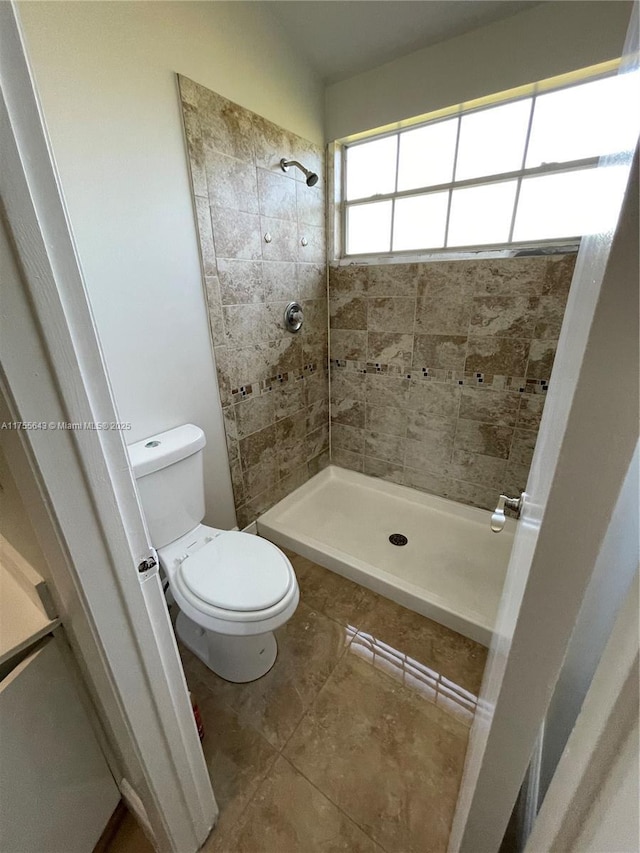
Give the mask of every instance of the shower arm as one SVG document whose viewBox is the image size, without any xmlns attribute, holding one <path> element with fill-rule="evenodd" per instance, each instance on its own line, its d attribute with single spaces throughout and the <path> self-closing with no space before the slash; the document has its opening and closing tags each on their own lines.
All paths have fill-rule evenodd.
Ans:
<svg viewBox="0 0 640 853">
<path fill-rule="evenodd" d="M 280 159 L 280 165 L 283 172 L 287 172 L 290 166 L 294 166 L 300 170 L 305 175 L 307 186 L 312 187 L 318 182 L 318 175 L 305 167 L 298 161 L 294 160 L 288 160 L 285 158 Z"/>
<path fill-rule="evenodd" d="M 307 175 L 309 171 L 298 161 L 294 160 L 287 160 L 286 158 L 282 158 L 280 162 L 281 167 L 283 171 L 287 171 L 290 166 L 294 166 Z"/>
</svg>

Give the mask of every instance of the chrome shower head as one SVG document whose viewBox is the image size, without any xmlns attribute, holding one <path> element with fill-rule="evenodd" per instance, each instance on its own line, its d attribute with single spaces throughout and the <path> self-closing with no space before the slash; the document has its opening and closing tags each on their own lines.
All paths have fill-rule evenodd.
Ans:
<svg viewBox="0 0 640 853">
<path fill-rule="evenodd" d="M 280 164 L 283 171 L 286 172 L 290 166 L 296 166 L 306 177 L 306 184 L 310 187 L 314 186 L 318 181 L 318 175 L 307 169 L 300 163 L 294 160 L 286 160 L 286 158 L 281 158 Z"/>
</svg>

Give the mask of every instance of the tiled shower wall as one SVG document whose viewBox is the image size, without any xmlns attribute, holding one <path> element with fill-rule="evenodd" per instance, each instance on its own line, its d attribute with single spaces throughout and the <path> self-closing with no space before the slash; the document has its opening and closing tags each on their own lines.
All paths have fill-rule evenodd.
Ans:
<svg viewBox="0 0 640 853">
<path fill-rule="evenodd" d="M 241 529 L 328 463 L 328 366 L 324 157 L 322 149 L 180 75 L 179 83 L 208 305 L 238 523 Z M 284 307 L 293 299 L 302 303 L 305 320 L 300 332 L 294 335 L 284 329 Z M 284 174 L 279 165 L 281 157 L 298 160 L 320 176 L 316 187 L 307 187 L 303 175 L 293 168 Z"/>
<path fill-rule="evenodd" d="M 523 258 L 467 260 L 413 264 L 332 267 L 329 274 L 331 359 L 331 460 L 335 464 L 484 508 L 494 508 L 500 491 L 515 495 L 525 487 L 547 389 L 575 261 L 575 254 Z"/>
</svg>

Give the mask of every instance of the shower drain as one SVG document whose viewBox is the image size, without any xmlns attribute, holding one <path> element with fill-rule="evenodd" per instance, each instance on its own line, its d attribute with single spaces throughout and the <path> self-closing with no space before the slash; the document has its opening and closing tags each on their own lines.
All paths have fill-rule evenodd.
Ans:
<svg viewBox="0 0 640 853">
<path fill-rule="evenodd" d="M 408 541 L 407 537 L 402 534 L 398 533 L 394 533 L 389 536 L 389 541 L 394 545 L 398 546 L 402 546 L 407 545 Z"/>
</svg>

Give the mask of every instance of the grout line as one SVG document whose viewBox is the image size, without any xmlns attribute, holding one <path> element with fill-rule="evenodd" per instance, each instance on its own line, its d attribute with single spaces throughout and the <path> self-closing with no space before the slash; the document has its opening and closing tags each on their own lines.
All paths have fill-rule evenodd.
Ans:
<svg viewBox="0 0 640 853">
<path fill-rule="evenodd" d="M 249 807 L 255 799 L 258 793 L 270 777 L 276 762 L 281 757 L 279 752 L 275 751 L 273 758 L 263 776 L 259 778 L 254 790 L 248 798 L 247 801 L 236 818 L 234 823 L 229 832 L 229 841 L 234 842 L 240 832 L 244 827 L 245 823 L 244 819 Z M 218 821 L 219 822 L 222 815 L 222 809 L 220 807 Z M 211 832 L 215 833 L 218 825 L 216 824 Z M 215 843 L 215 835 L 211 836 Z M 213 778 L 211 781 L 213 787 Z M 214 797 L 215 795 L 215 787 L 214 789 Z M 205 841 L 205 847 L 207 846 Z M 262 736 L 265 741 L 266 739 Z"/>
<path fill-rule="evenodd" d="M 346 655 L 353 640 L 353 637 L 340 654 L 337 660 L 309 703 L 304 709 L 302 714 L 291 733 L 286 739 L 278 751 L 281 756 L 286 747 L 294 736 L 313 707 L 314 707 L 319 696 L 334 673 L 336 669 Z M 336 620 L 329 617 L 321 611 L 306 605 L 312 611 L 318 613 L 338 625 L 344 630 L 346 626 L 342 625 Z"/>
<path fill-rule="evenodd" d="M 317 791 L 321 794 L 323 798 L 327 800 L 352 824 L 358 829 L 374 844 L 384 853 L 390 853 L 380 842 L 375 840 L 354 818 L 339 805 L 324 791 L 290 760 L 286 756 L 282 755 L 282 759 L 286 761 L 295 772 L 301 776 Z"/>
</svg>

